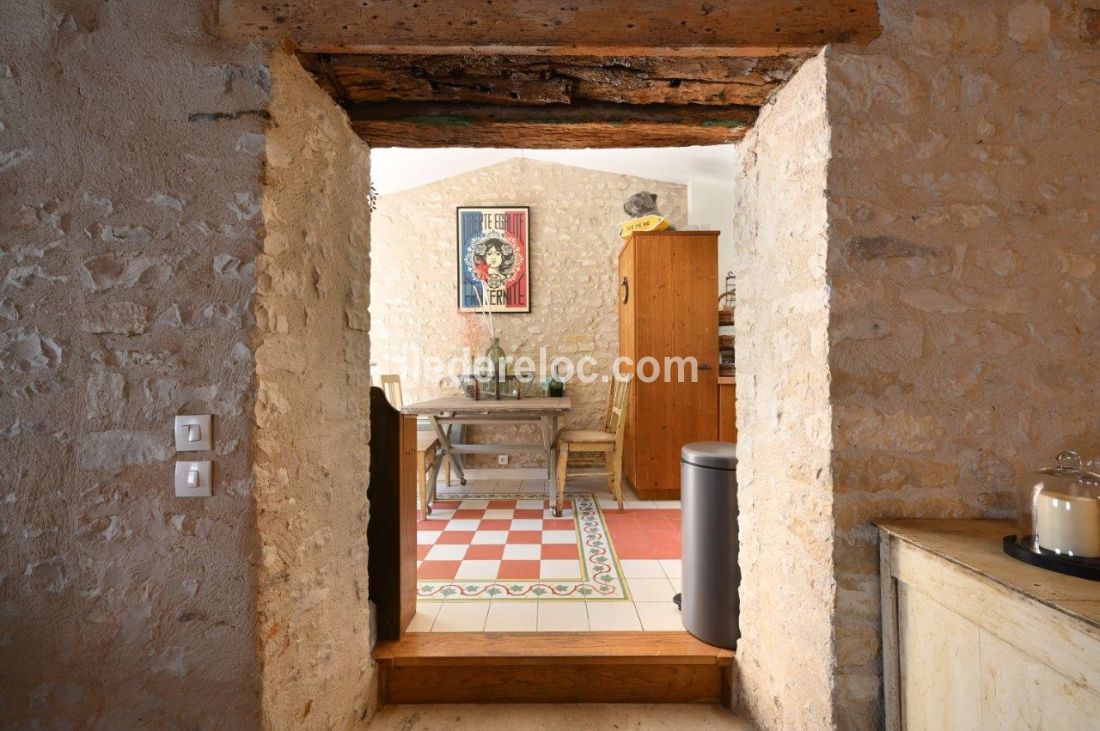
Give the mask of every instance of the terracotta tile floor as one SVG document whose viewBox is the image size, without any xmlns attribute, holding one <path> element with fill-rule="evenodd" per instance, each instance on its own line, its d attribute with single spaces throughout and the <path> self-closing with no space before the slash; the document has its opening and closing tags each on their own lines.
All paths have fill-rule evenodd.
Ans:
<svg viewBox="0 0 1100 731">
<path fill-rule="evenodd" d="M 546 499 L 545 481 L 525 470 L 471 471 L 467 485 L 441 486 L 431 515 L 418 519 L 418 610 L 409 631 L 461 632 L 502 631 L 663 631 L 683 629 L 672 597 L 680 588 L 680 511 L 678 501 L 644 502 L 629 494 L 622 514 L 601 481 L 571 480 L 564 516 L 555 518 Z"/>
</svg>

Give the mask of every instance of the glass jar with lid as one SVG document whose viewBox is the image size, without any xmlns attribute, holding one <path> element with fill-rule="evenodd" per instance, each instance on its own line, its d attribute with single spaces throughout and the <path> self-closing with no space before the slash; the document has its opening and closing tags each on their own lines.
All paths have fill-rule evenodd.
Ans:
<svg viewBox="0 0 1100 731">
<path fill-rule="evenodd" d="M 1095 473 L 1095 464 L 1083 464 L 1077 452 L 1065 451 L 1057 456 L 1055 466 L 1038 470 L 1022 479 L 1017 490 L 1018 528 L 1011 550 L 1007 538 L 1005 548 L 1009 553 L 1028 562 L 1074 575 L 1100 579 L 1100 474 Z"/>
</svg>

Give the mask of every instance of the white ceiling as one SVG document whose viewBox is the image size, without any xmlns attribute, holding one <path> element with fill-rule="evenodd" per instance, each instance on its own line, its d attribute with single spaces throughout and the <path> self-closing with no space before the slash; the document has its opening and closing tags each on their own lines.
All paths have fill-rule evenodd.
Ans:
<svg viewBox="0 0 1100 731">
<path fill-rule="evenodd" d="M 377 192 L 382 195 L 415 187 L 517 157 L 525 157 L 585 168 L 683 184 L 694 182 L 730 183 L 733 175 L 733 145 L 667 148 L 556 149 L 548 150 L 477 148 L 379 148 L 371 150 L 371 178 Z"/>
</svg>

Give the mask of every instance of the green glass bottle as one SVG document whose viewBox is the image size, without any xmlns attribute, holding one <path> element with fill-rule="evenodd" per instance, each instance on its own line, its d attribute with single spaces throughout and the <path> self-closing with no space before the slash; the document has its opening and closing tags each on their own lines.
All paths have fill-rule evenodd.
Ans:
<svg viewBox="0 0 1100 731">
<path fill-rule="evenodd" d="M 564 393 L 565 384 L 558 376 L 556 365 L 552 372 L 551 378 L 548 383 L 547 388 L 547 394 L 551 397 L 562 397 Z"/>
<path fill-rule="evenodd" d="M 492 379 L 489 386 L 489 390 L 498 400 L 500 397 L 500 391 L 506 375 L 506 355 L 499 342 L 500 337 L 492 337 L 490 346 L 486 352 L 486 356 L 490 363 Z"/>
</svg>

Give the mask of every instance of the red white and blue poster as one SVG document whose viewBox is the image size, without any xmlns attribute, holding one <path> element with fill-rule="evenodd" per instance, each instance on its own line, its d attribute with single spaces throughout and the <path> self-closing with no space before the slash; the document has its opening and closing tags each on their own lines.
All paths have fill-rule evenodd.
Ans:
<svg viewBox="0 0 1100 731">
<path fill-rule="evenodd" d="M 458 207 L 457 212 L 458 266 L 458 305 L 461 312 L 491 311 L 495 313 L 530 313 L 530 274 L 529 207 Z"/>
</svg>

